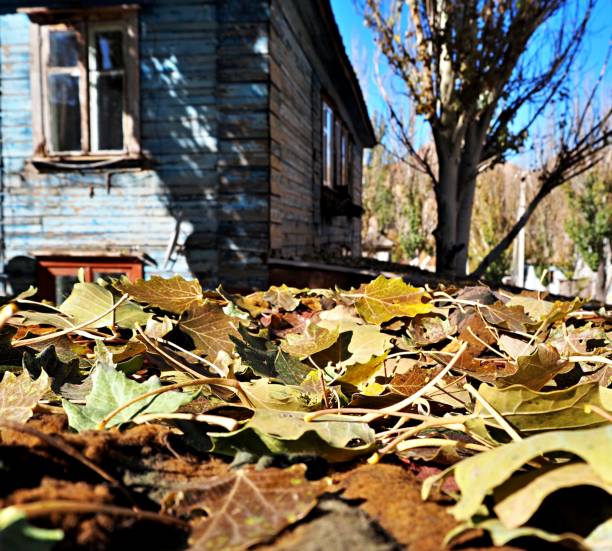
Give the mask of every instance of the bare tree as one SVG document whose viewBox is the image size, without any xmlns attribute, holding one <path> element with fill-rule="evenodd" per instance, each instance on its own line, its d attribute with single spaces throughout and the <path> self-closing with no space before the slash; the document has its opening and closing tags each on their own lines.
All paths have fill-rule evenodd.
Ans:
<svg viewBox="0 0 612 551">
<path fill-rule="evenodd" d="M 564 96 L 564 84 L 577 57 L 595 1 L 543 0 L 364 0 L 365 20 L 374 31 L 377 43 L 397 81 L 402 82 L 402 91 L 430 127 L 436 152 L 437 164 L 420 154 L 404 124 L 396 101 L 387 101 L 391 120 L 413 163 L 433 179 L 439 223 L 434 233 L 436 241 L 437 271 L 443 275 L 462 276 L 466 271 L 472 210 L 478 174 L 504 161 L 508 153 L 519 151 L 526 142 L 531 128 L 551 103 Z M 584 117 L 577 117 L 571 126 L 580 131 L 576 135 L 567 133 L 561 147 L 542 170 L 540 190 L 522 217 L 497 247 L 484 259 L 473 275 L 480 276 L 511 242 L 542 199 L 556 187 L 595 162 L 597 154 L 610 140 L 610 111 L 587 125 Z"/>
</svg>

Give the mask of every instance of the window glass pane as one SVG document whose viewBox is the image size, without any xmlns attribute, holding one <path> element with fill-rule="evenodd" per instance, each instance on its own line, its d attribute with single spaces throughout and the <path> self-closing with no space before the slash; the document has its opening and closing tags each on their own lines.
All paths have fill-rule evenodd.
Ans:
<svg viewBox="0 0 612 551">
<path fill-rule="evenodd" d="M 98 150 L 119 150 L 123 149 L 123 129 L 122 125 L 123 113 L 123 76 L 121 75 L 99 75 L 97 78 L 97 128 L 92 129 L 93 132 L 98 131 Z"/>
<path fill-rule="evenodd" d="M 48 79 L 48 93 L 50 124 L 50 139 L 52 151 L 79 151 L 81 147 L 81 119 L 79 95 L 79 76 L 67 74 L 49 74 Z"/>
<path fill-rule="evenodd" d="M 49 34 L 49 66 L 54 67 L 73 67 L 78 65 L 78 45 L 77 34 L 73 31 L 51 31 Z"/>
<path fill-rule="evenodd" d="M 346 186 L 348 183 L 348 170 L 347 147 L 347 136 L 345 131 L 343 131 L 341 141 L 341 172 L 342 170 L 341 179 L 341 185 Z"/>
<path fill-rule="evenodd" d="M 103 71 L 118 69 L 123 68 L 122 38 L 122 32 L 118 30 L 112 31 L 101 31 L 95 33 L 96 63 L 96 70 Z"/>
<path fill-rule="evenodd" d="M 70 294 L 74 285 L 78 282 L 78 277 L 75 273 L 74 275 L 55 275 L 55 300 L 56 304 L 59 304 L 65 300 Z"/>
<path fill-rule="evenodd" d="M 326 104 L 324 104 L 323 109 L 324 110 L 323 117 L 323 174 L 324 184 L 331 187 L 333 184 L 333 160 L 334 156 L 333 147 L 333 129 L 334 125 L 333 120 L 333 110 Z"/>
</svg>

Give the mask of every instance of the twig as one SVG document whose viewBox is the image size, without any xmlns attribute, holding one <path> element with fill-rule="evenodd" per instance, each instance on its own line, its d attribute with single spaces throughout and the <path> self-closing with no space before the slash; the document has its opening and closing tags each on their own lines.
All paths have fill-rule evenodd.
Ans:
<svg viewBox="0 0 612 551">
<path fill-rule="evenodd" d="M 18 306 L 14 303 L 10 303 L 3 306 L 0 310 L 0 330 L 4 326 L 9 319 L 18 311 Z"/>
<path fill-rule="evenodd" d="M 593 412 L 599 415 L 603 418 L 612 423 L 612 415 L 603 409 L 598 406 L 588 404 L 584 406 L 584 410 L 586 414 Z"/>
<path fill-rule="evenodd" d="M 518 433 L 503 417 L 498 411 L 494 409 L 482 395 L 470 384 L 466 383 L 463 387 L 482 405 L 499 424 L 511 438 L 514 441 L 522 441 L 522 437 Z"/>
<path fill-rule="evenodd" d="M 346 421 L 364 422 L 362 417 L 347 418 L 346 415 L 351 413 L 358 414 L 373 414 L 378 413 L 382 410 L 367 408 L 329 408 L 305 414 L 304 419 L 305 422 L 309 422 L 313 421 L 317 418 L 326 415 L 333 415 L 335 414 L 344 416 Z M 432 417 L 412 413 L 398 412 L 385 412 L 382 416 L 386 416 L 399 417 L 418 420 L 430 419 Z"/>
<path fill-rule="evenodd" d="M 197 372 L 176 359 L 154 343 L 148 336 L 146 336 L 139 324 L 135 323 L 134 327 L 136 331 L 143 339 L 150 346 L 158 353 L 164 358 L 172 363 L 178 367 L 183 371 L 187 373 L 196 378 L 201 377 L 201 373 Z"/>
<path fill-rule="evenodd" d="M 112 312 L 128 299 L 129 295 L 125 293 L 113 306 L 95 317 L 87 321 L 67 329 L 49 334 L 28 339 L 23 339 L 13 343 L 11 345 L 15 348 L 52 340 L 59 337 L 82 329 L 100 320 Z"/>
<path fill-rule="evenodd" d="M 457 447 L 475 451 L 488 451 L 492 448 L 483 445 L 467 442 L 460 441 L 441 438 L 419 438 L 399 443 L 396 448 L 399 452 L 422 447 Z"/>
<path fill-rule="evenodd" d="M 206 414 L 174 413 L 153 413 L 149 414 L 143 414 L 132 419 L 131 422 L 138 424 L 145 423 L 150 421 L 165 420 L 181 420 L 201 422 L 209 424 L 221 426 L 230 432 L 235 430 L 239 426 L 239 422 L 231 418 L 216 415 Z"/>
<path fill-rule="evenodd" d="M 66 513 L 79 514 L 105 514 L 119 516 L 126 516 L 176 526 L 186 530 L 189 526 L 188 523 L 170 516 L 148 511 L 136 510 L 118 506 L 77 501 L 61 500 L 47 500 L 10 506 L 25 514 L 29 518 L 34 518 L 58 513 L 62 514 Z"/>
<path fill-rule="evenodd" d="M 455 365 L 467 348 L 468 343 L 464 341 L 449 363 L 430 381 L 410 396 L 403 400 L 395 404 L 382 409 L 376 414 L 369 414 L 362 418 L 362 421 L 368 423 L 390 412 L 400 411 L 412 404 L 419 398 L 428 392 L 432 388 L 438 384 L 443 378 Z"/>
<path fill-rule="evenodd" d="M 248 398 L 244 393 L 238 381 L 228 379 L 206 378 L 201 378 L 197 380 L 173 384 L 147 392 L 130 400 L 107 414 L 105 418 L 101 420 L 97 428 L 99 430 L 103 430 L 111 419 L 132 405 L 144 399 L 170 391 L 180 389 L 191 386 L 206 385 L 215 385 L 229 387 L 233 389 L 236 393 L 245 403 L 249 407 L 253 407 Z"/>
<path fill-rule="evenodd" d="M 227 377 L 227 372 L 221 369 L 212 362 L 187 350 L 172 342 L 158 337 L 156 341 L 170 346 L 178 350 L 203 363 L 208 366 L 214 371 L 222 377 Z"/>
<path fill-rule="evenodd" d="M 382 455 L 384 455 L 392 452 L 400 442 L 417 435 L 420 431 L 430 428 L 434 428 L 444 426 L 461 424 L 463 421 L 474 418 L 472 414 L 465 416 L 456 416 L 444 418 L 439 418 L 424 422 L 417 426 L 409 428 L 380 450 L 372 455 L 368 460 L 368 463 L 373 464 L 378 463 Z"/>
<path fill-rule="evenodd" d="M 117 488 L 133 503 L 135 503 L 130 493 L 124 485 L 100 467 L 88 459 L 58 436 L 49 435 L 29 426 L 11 421 L 5 420 L 0 420 L 0 426 L 4 427 L 11 430 L 31 435 L 38 438 L 50 446 L 62 452 L 66 455 L 81 463 L 105 480 Z"/>
<path fill-rule="evenodd" d="M 585 362 L 602 363 L 608 365 L 612 365 L 612 360 L 609 359 L 602 356 L 592 356 L 585 355 L 581 356 L 570 356 L 566 359 L 571 362 L 579 362 L 583 361 Z"/>
</svg>

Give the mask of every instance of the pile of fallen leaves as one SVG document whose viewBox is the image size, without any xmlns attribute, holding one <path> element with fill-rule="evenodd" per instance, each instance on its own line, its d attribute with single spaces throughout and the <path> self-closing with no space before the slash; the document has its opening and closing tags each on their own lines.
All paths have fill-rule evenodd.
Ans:
<svg viewBox="0 0 612 551">
<path fill-rule="evenodd" d="M 149 539 L 157 549 L 241 549 L 271 541 L 291 525 L 312 517 L 314 509 L 343 489 L 340 480 L 358 466 L 383 470 L 392 465 L 415 474 L 422 483 L 422 499 L 441 503 L 455 519 L 444 545 L 465 542 L 468 534 L 485 535 L 496 546 L 539 540 L 576 549 L 610 549 L 612 544 L 612 377 L 611 316 L 604 310 L 585 310 L 580 300 L 551 302 L 535 294 L 512 295 L 482 287 L 423 289 L 381 276 L 355 290 L 299 289 L 282 286 L 244 296 L 202 290 L 199 282 L 180 278 L 80 283 L 60 306 L 32 301 L 33 289 L 6 305 L 0 343 L 0 549 L 126 548 Z M 387 491 L 382 486 L 377 499 L 384 503 Z M 411 524 L 399 511 L 397 523 Z M 581 514 L 563 515 L 564 508 Z"/>
</svg>

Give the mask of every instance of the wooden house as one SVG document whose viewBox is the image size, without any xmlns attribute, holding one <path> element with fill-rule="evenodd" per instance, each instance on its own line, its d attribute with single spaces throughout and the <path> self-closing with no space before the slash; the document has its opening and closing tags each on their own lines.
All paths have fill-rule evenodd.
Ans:
<svg viewBox="0 0 612 551">
<path fill-rule="evenodd" d="M 85 280 L 124 273 L 131 277 L 180 274 L 198 276 L 204 285 L 243 289 L 262 287 L 307 267 L 303 261 L 327 255 L 360 255 L 362 152 L 376 142 L 361 91 L 343 44 L 328 0 L 144 0 L 127 4 L 105 1 L 0 1 L 0 252 L 5 293 L 14 293 L 33 283 L 45 297 L 61 299 L 81 268 Z"/>
</svg>

